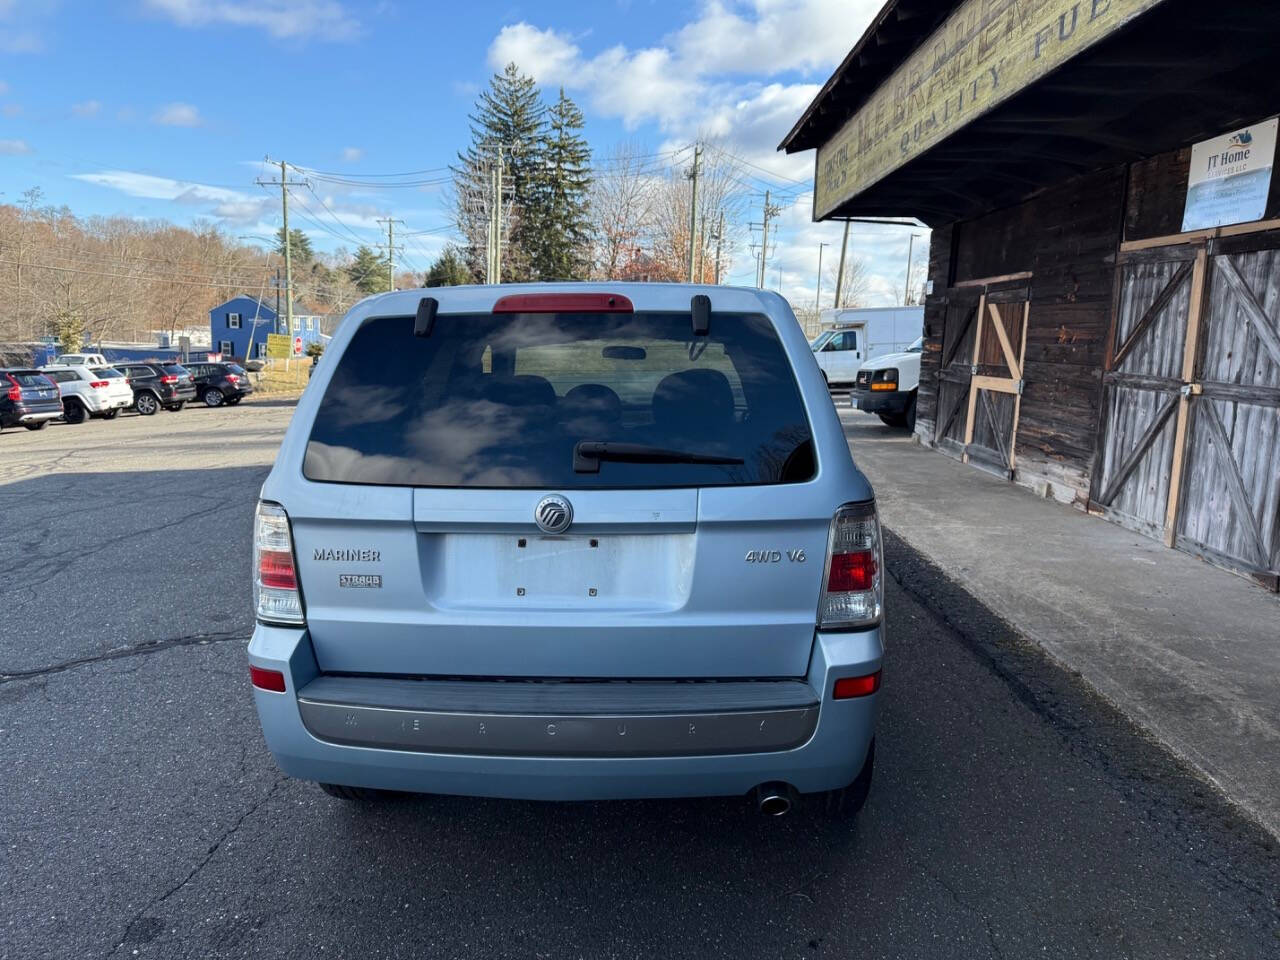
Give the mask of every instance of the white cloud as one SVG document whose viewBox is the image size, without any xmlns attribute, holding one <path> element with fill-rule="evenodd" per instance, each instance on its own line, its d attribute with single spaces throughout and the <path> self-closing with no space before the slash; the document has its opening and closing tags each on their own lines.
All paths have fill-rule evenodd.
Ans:
<svg viewBox="0 0 1280 960">
<path fill-rule="evenodd" d="M 70 175 L 75 179 L 111 188 L 135 197 L 170 200 L 182 202 L 249 202 L 258 200 L 251 195 L 230 189 L 129 171 L 109 170 L 95 173 L 76 174 Z"/>
<path fill-rule="evenodd" d="M 96 115 L 101 110 L 101 104 L 98 100 L 89 100 L 74 104 L 71 109 L 76 116 L 83 117 L 88 117 Z"/>
<path fill-rule="evenodd" d="M 362 149 L 354 147 L 347 147 L 343 149 L 341 156 L 344 163 L 357 163 L 363 158 L 364 152 Z"/>
<path fill-rule="evenodd" d="M 158 124 L 171 126 L 190 127 L 197 127 L 203 122 L 198 110 L 194 105 L 178 102 L 174 102 L 163 107 L 153 116 L 153 121 Z"/>
<path fill-rule="evenodd" d="M 8 155 L 12 156 L 29 154 L 33 152 L 32 148 L 23 140 L 17 139 L 0 139 L 0 155 Z"/>
<path fill-rule="evenodd" d="M 144 0 L 146 7 L 184 27 L 222 25 L 260 29 L 279 39 L 298 40 L 312 38 L 335 41 L 352 39 L 362 31 L 359 23 L 337 0 Z"/>
<path fill-rule="evenodd" d="M 1 109 L 5 117 L 12 117 L 20 115 L 23 111 L 22 105 L 14 104 L 7 104 Z"/>
</svg>

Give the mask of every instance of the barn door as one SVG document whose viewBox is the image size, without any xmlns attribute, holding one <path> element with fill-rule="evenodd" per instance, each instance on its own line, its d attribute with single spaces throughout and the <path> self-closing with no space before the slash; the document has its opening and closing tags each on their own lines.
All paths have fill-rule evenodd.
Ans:
<svg viewBox="0 0 1280 960">
<path fill-rule="evenodd" d="M 1022 389 L 1026 331 L 1029 312 L 1028 292 L 1024 286 L 1010 289 L 988 289 L 984 295 L 976 318 L 977 327 L 973 345 L 964 437 L 964 459 L 1012 479 L 1015 466 L 1015 441 Z"/>
<path fill-rule="evenodd" d="M 978 327 L 977 317 L 983 305 L 983 290 L 970 288 L 959 288 L 948 291 L 946 320 L 943 332 L 943 344 L 939 370 L 934 442 L 936 447 L 958 457 L 962 456 L 966 423 L 966 416 L 972 368 L 973 347 Z"/>
<path fill-rule="evenodd" d="M 1280 582 L 1280 251 L 1274 248 L 1280 241 L 1274 234 L 1255 237 L 1213 241 L 1208 255 L 1208 291 L 1195 380 L 1186 387 L 1190 426 L 1181 478 L 1181 501 L 1177 505 L 1176 546 L 1248 573 L 1275 589 Z"/>
<path fill-rule="evenodd" d="M 1171 505 L 1176 505 L 1177 493 L 1170 497 L 1175 450 L 1185 438 L 1187 414 L 1185 409 L 1175 419 L 1190 372 L 1187 368 L 1188 348 L 1194 349 L 1195 332 L 1189 328 L 1194 287 L 1202 283 L 1203 265 L 1197 266 L 1197 249 L 1185 246 L 1123 256 L 1117 270 L 1116 301 L 1104 375 L 1100 468 L 1094 471 L 1091 506 L 1113 520 L 1157 538 L 1164 537 Z"/>
</svg>

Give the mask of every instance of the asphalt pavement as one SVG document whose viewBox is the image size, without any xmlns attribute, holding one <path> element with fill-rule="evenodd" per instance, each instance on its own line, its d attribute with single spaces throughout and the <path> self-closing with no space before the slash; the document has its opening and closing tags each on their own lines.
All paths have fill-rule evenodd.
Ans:
<svg viewBox="0 0 1280 960">
<path fill-rule="evenodd" d="M 742 800 L 544 804 L 428 796 L 352 806 L 279 774 L 262 742 L 245 673 L 251 508 L 291 409 L 255 399 L 230 410 L 194 410 L 0 435 L 0 958 L 160 957 L 561 957 L 1244 958 L 1280 957 L 1280 852 L 1263 833 L 1074 677 L 1053 664 L 889 531 L 889 640 L 872 797 L 856 824 L 830 822 L 802 809 L 782 819 L 763 819 Z"/>
</svg>

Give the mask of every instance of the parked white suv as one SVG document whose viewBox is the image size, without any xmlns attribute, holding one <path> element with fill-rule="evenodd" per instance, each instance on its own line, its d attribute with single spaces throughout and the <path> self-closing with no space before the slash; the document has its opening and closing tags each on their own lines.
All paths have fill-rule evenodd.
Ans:
<svg viewBox="0 0 1280 960">
<path fill-rule="evenodd" d="M 851 404 L 854 408 L 878 415 L 885 424 L 914 430 L 923 338 L 919 338 L 903 352 L 883 355 L 869 360 L 859 368 L 851 396 Z"/>
<path fill-rule="evenodd" d="M 64 421 L 77 425 L 90 417 L 114 419 L 120 410 L 130 406 L 134 403 L 133 390 L 124 374 L 109 366 L 96 366 L 51 364 L 40 368 L 42 373 L 57 384 L 62 398 Z"/>
</svg>

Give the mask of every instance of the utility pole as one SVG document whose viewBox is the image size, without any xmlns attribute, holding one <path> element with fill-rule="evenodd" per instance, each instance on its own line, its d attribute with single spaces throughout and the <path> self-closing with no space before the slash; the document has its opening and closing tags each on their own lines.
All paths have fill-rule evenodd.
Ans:
<svg viewBox="0 0 1280 960">
<path fill-rule="evenodd" d="M 389 218 L 380 218 L 375 222 L 382 223 L 386 223 L 388 233 L 387 254 L 389 273 L 389 282 L 388 291 L 395 291 L 394 270 L 395 262 L 394 255 L 395 251 L 394 242 L 394 224 L 398 222 L 403 225 L 404 221 Z"/>
<path fill-rule="evenodd" d="M 700 213 L 697 251 L 698 255 L 698 259 L 696 275 L 697 282 L 701 283 L 704 282 L 705 267 L 705 253 L 706 223 L 705 212 Z"/>
<path fill-rule="evenodd" d="M 910 293 L 911 273 L 914 239 L 921 235 L 917 234 L 911 234 L 909 240 L 909 246 L 907 262 L 907 266 L 903 305 L 906 306 L 910 304 Z"/>
<path fill-rule="evenodd" d="M 721 281 L 721 253 L 724 234 L 724 213 L 722 209 L 719 219 L 719 226 L 716 235 L 715 271 L 714 280 L 716 285 L 719 285 Z"/>
<path fill-rule="evenodd" d="M 694 250 L 695 232 L 697 225 L 698 191 L 698 181 L 702 152 L 701 144 L 695 144 L 693 164 L 691 172 L 687 176 L 692 180 L 692 184 L 689 229 L 688 270 L 688 282 L 692 283 L 694 279 Z"/>
<path fill-rule="evenodd" d="M 770 202 L 770 191 L 766 189 L 764 201 L 762 227 L 762 239 L 758 275 L 758 287 L 763 289 L 766 281 L 766 266 L 768 250 L 768 240 L 770 221 L 771 217 L 778 215 L 782 210 Z"/>
<path fill-rule="evenodd" d="M 259 185 L 280 186 L 282 195 L 282 206 L 285 270 L 285 303 L 287 332 L 290 336 L 294 333 L 293 311 L 293 295 L 291 253 L 291 238 L 288 217 L 288 187 L 293 186 L 309 186 L 308 181 L 304 180 L 290 181 L 287 175 L 287 163 L 283 160 L 278 162 L 281 172 L 279 181 L 258 179 L 256 181 Z M 265 162 L 272 163 L 268 157 Z"/>
<path fill-rule="evenodd" d="M 844 227 L 836 286 L 834 308 L 838 310 L 842 307 L 842 290 L 845 272 L 845 267 L 849 236 L 850 228 L 850 221 L 846 219 Z"/>
<path fill-rule="evenodd" d="M 815 313 L 820 313 L 820 300 L 822 280 L 822 270 L 823 248 L 829 244 L 826 242 L 821 242 L 819 246 L 819 252 L 817 282 L 817 287 L 815 293 Z"/>
</svg>

